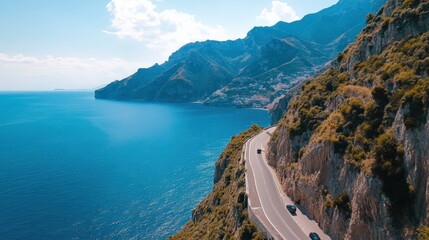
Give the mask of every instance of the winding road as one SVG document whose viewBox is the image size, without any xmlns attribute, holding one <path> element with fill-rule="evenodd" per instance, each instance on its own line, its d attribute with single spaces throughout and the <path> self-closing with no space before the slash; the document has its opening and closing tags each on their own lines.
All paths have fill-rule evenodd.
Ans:
<svg viewBox="0 0 429 240">
<path fill-rule="evenodd" d="M 256 221 L 261 229 L 261 223 L 263 228 L 275 239 L 296 240 L 310 239 L 309 232 L 315 232 L 319 235 L 321 239 L 330 239 L 318 226 L 316 222 L 310 219 L 305 215 L 298 208 L 296 216 L 292 216 L 286 208 L 286 204 L 294 204 L 283 192 L 279 182 L 273 169 L 269 166 L 265 156 L 268 142 L 276 127 L 272 127 L 263 131 L 263 132 L 248 140 L 245 145 L 244 155 L 246 162 L 246 167 L 247 171 L 246 178 L 246 185 L 248 196 L 250 216 Z M 258 154 L 256 149 L 262 149 L 262 153 Z"/>
</svg>

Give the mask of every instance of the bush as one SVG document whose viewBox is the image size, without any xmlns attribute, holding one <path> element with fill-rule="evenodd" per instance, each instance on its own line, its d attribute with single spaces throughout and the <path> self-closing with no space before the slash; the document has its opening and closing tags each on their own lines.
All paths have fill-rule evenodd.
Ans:
<svg viewBox="0 0 429 240">
<path fill-rule="evenodd" d="M 338 136 L 338 140 L 334 142 L 334 151 L 335 153 L 344 154 L 347 148 L 348 144 L 346 137 L 345 138 L 344 134 L 340 133 Z"/>
<path fill-rule="evenodd" d="M 329 199 L 327 199 L 324 204 L 324 207 L 327 208 L 332 208 L 334 206 L 332 201 Z"/>
<path fill-rule="evenodd" d="M 351 212 L 350 205 L 350 199 L 347 193 L 344 192 L 335 197 L 333 204 L 336 207 L 344 213 L 346 213 L 348 216 Z"/>
<path fill-rule="evenodd" d="M 391 17 L 388 17 L 384 18 L 384 19 L 381 26 L 382 26 L 382 29 L 386 29 L 389 25 L 392 20 L 392 19 Z"/>
<path fill-rule="evenodd" d="M 239 232 L 239 239 L 242 240 L 249 240 L 253 239 L 253 234 L 258 231 L 257 230 L 256 228 L 253 224 L 249 224 L 248 222 L 246 222 L 240 227 Z"/>
<path fill-rule="evenodd" d="M 416 0 L 404 0 L 403 5 L 404 7 L 409 8 L 415 5 Z"/>
<path fill-rule="evenodd" d="M 384 110 L 385 109 L 378 104 L 376 103 L 369 103 L 365 108 L 365 121 L 362 126 L 362 128 L 367 138 L 373 138 L 379 134 L 378 128 L 379 128 L 383 120 Z"/>
<path fill-rule="evenodd" d="M 366 18 L 366 23 L 368 24 L 369 23 L 374 19 L 375 15 L 371 13 L 369 13 Z"/>
<path fill-rule="evenodd" d="M 405 70 L 395 75 L 395 81 L 399 88 L 400 87 L 408 87 L 414 85 L 418 77 L 415 75 L 415 71 L 413 70 Z"/>
<path fill-rule="evenodd" d="M 422 227 L 424 226 L 421 227 L 417 229 L 417 234 L 418 240 L 429 240 L 429 227 Z"/>
<path fill-rule="evenodd" d="M 326 100 L 330 98 L 341 84 L 349 80 L 347 74 L 342 74 L 337 70 L 331 68 L 321 75 L 317 77 L 317 79 L 309 81 L 302 87 L 302 93 L 293 101 L 289 105 L 289 109 L 295 109 L 298 113 L 298 117 L 292 121 L 287 123 L 287 127 L 292 137 L 296 136 L 315 129 L 319 126 L 321 122 L 327 118 L 327 113 L 325 112 L 326 106 Z"/>
<path fill-rule="evenodd" d="M 299 112 L 299 119 L 296 120 L 294 124 L 293 124 L 288 127 L 289 131 L 292 136 L 296 136 L 301 134 L 307 131 L 313 131 L 326 117 L 326 113 L 323 112 L 320 107 L 316 106 L 314 106 L 309 108 L 302 108 Z"/>
<path fill-rule="evenodd" d="M 404 111 L 404 123 L 407 128 L 413 128 L 417 127 L 426 122 L 426 118 L 428 110 L 429 100 L 429 79 L 425 79 L 418 84 L 410 90 L 406 92 L 402 100 L 402 107 L 408 107 L 408 111 Z"/>
<path fill-rule="evenodd" d="M 366 155 L 362 148 L 358 147 L 359 146 L 355 146 L 351 147 L 350 151 L 352 158 L 355 162 L 360 162 L 360 161 L 365 159 Z"/>
<path fill-rule="evenodd" d="M 399 145 L 393 135 L 391 129 L 377 138 L 373 150 L 375 159 L 375 163 L 372 170 L 383 182 L 383 191 L 390 200 L 391 202 L 391 208 L 390 208 L 393 218 L 395 224 L 403 220 L 407 213 L 406 209 L 411 205 L 412 195 L 410 186 L 407 182 L 403 165 L 403 160 L 404 150 L 402 145 Z"/>
<path fill-rule="evenodd" d="M 376 143 L 374 146 L 374 154 L 376 162 L 375 161 L 374 172 L 377 174 L 383 179 L 387 179 L 395 176 L 401 173 L 403 169 L 402 170 L 403 158 L 403 148 L 399 146 L 391 131 L 390 131 L 383 134 L 376 139 Z"/>
<path fill-rule="evenodd" d="M 382 108 L 384 108 L 387 104 L 389 101 L 387 90 L 382 86 L 377 86 L 372 89 L 371 94 L 374 99 L 378 105 Z"/>
<path fill-rule="evenodd" d="M 361 124 L 363 122 L 364 118 L 364 113 L 365 111 L 362 100 L 358 98 L 352 98 L 342 104 L 340 108 L 340 111 L 344 117 L 346 121 L 345 125 L 344 126 L 345 129 L 351 132 L 355 130 L 357 126 Z"/>
</svg>

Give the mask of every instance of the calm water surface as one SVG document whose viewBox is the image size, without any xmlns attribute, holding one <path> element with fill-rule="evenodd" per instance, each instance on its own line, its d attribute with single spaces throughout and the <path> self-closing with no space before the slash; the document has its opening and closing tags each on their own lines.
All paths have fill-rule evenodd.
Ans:
<svg viewBox="0 0 429 240">
<path fill-rule="evenodd" d="M 0 239 L 163 239 L 180 229 L 183 224 L 190 220 L 192 210 L 211 189 L 215 161 L 231 137 L 255 123 L 265 126 L 269 124 L 268 112 L 258 110 L 209 107 L 195 104 L 166 104 L 119 102 L 93 99 L 93 92 L 45 92 L 41 93 L 0 93 Z"/>
</svg>

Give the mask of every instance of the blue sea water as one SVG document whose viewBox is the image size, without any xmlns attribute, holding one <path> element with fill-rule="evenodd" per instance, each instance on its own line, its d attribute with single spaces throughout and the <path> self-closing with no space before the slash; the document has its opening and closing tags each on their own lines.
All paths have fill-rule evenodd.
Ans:
<svg viewBox="0 0 429 240">
<path fill-rule="evenodd" d="M 184 223 L 190 220 L 192 210 L 211 189 L 215 161 L 231 137 L 255 123 L 266 126 L 270 123 L 268 113 L 260 110 L 210 107 L 196 104 L 167 104 L 94 100 L 92 92 L 34 92 L 30 93 L 0 93 L 0 239 L 163 239 L 179 230 Z"/>
</svg>

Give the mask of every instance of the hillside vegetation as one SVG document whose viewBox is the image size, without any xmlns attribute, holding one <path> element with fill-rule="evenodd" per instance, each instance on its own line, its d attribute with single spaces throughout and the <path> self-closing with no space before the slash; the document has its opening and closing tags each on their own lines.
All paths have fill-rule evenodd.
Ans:
<svg viewBox="0 0 429 240">
<path fill-rule="evenodd" d="M 242 148 L 246 140 L 260 132 L 262 128 L 253 124 L 251 128 L 233 137 L 217 161 L 214 180 L 215 184 L 211 192 L 193 211 L 191 221 L 184 225 L 183 229 L 168 239 L 264 239 L 260 232 L 258 232 L 255 225 L 250 220 L 248 216 L 247 206 L 247 198 L 245 182 L 245 163 L 241 159 Z"/>
<path fill-rule="evenodd" d="M 429 223 L 428 209 L 429 193 L 429 125 L 428 120 L 429 98 L 429 0 L 390 0 L 376 15 L 368 14 L 367 25 L 358 36 L 356 42 L 342 52 L 327 71 L 302 85 L 300 94 L 289 103 L 286 115 L 279 123 L 279 127 L 270 143 L 271 149 L 270 162 L 278 171 L 286 191 L 296 201 L 304 206 L 321 224 L 324 230 L 335 239 L 388 239 L 416 238 L 416 229 Z"/>
</svg>

